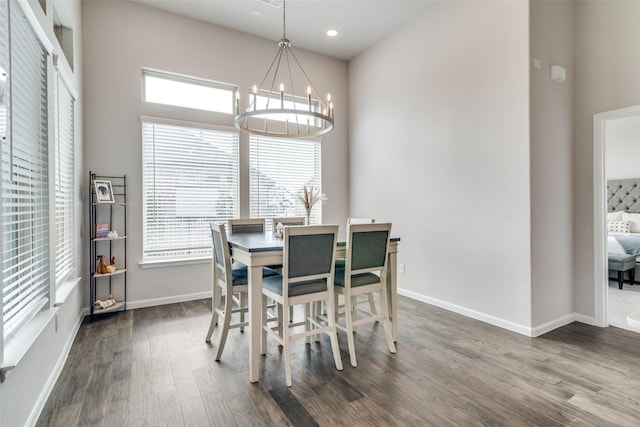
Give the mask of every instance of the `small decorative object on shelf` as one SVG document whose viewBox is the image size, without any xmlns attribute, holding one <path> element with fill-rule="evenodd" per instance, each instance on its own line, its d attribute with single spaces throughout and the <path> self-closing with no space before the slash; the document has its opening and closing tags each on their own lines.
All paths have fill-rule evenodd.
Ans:
<svg viewBox="0 0 640 427">
<path fill-rule="evenodd" d="M 304 185 L 302 192 L 298 194 L 299 201 L 300 200 L 305 208 L 307 220 L 306 225 L 310 225 L 310 220 L 311 212 L 315 204 L 320 200 L 323 205 L 328 199 L 327 195 L 320 192 L 320 188 L 313 186 L 308 186 Z"/>
<path fill-rule="evenodd" d="M 126 252 L 127 248 L 127 175 L 99 175 L 89 172 L 89 212 L 91 236 L 89 237 L 90 259 L 95 261 L 90 264 L 90 296 L 90 319 L 94 320 L 94 315 L 113 313 L 126 310 L 127 288 Z M 119 259 L 116 267 L 116 258 Z"/>
<path fill-rule="evenodd" d="M 274 235 L 278 238 L 282 238 L 283 236 L 284 231 L 284 227 L 282 223 L 280 222 L 278 222 L 275 228 Z"/>
<path fill-rule="evenodd" d="M 98 255 L 98 264 L 96 270 L 99 274 L 107 274 L 108 272 L 107 266 L 105 262 L 104 261 L 104 256 L 102 255 Z"/>
<path fill-rule="evenodd" d="M 115 305 L 116 304 L 116 300 L 111 297 L 108 298 L 108 299 L 104 301 L 100 300 L 96 300 L 94 304 L 94 306 L 98 306 L 99 308 L 103 310 Z"/>
<path fill-rule="evenodd" d="M 99 224 L 96 224 L 95 231 L 95 237 L 98 238 L 103 238 L 108 237 L 109 229 L 109 224 L 107 223 L 103 223 Z"/>
</svg>

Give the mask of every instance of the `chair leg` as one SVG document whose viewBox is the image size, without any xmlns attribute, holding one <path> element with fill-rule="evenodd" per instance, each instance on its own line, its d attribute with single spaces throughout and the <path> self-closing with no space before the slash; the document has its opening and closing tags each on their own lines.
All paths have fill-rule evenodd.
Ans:
<svg viewBox="0 0 640 427">
<path fill-rule="evenodd" d="M 262 317 L 261 322 L 262 326 L 261 331 L 261 354 L 264 355 L 266 354 L 267 344 L 267 332 L 265 328 L 268 327 L 267 320 L 267 310 L 268 298 L 264 295 L 262 295 Z"/>
<path fill-rule="evenodd" d="M 376 305 L 375 305 L 373 293 L 369 293 L 368 295 L 367 293 L 370 309 L 370 310 L 373 315 L 377 315 L 378 314 L 377 312 Z"/>
<path fill-rule="evenodd" d="M 285 380 L 288 387 L 292 387 L 291 370 L 290 345 L 290 329 L 288 326 L 289 320 L 289 310 L 282 310 L 284 318 L 283 319 L 284 328 L 283 331 L 283 341 L 284 343 L 283 348 L 285 360 Z"/>
<path fill-rule="evenodd" d="M 283 306 L 276 302 L 275 303 L 277 307 L 277 323 L 279 335 L 282 337 L 284 332 L 283 317 Z M 277 345 L 281 346 L 281 343 Z"/>
<path fill-rule="evenodd" d="M 304 306 L 304 319 L 305 331 L 308 331 L 307 332 L 311 330 L 311 323 L 309 320 L 310 314 L 311 316 L 310 309 L 310 304 L 313 304 L 311 303 L 305 303 Z M 311 337 L 309 334 L 305 339 L 306 344 L 310 344 L 311 342 Z"/>
<path fill-rule="evenodd" d="M 630 279 L 630 284 L 633 285 L 634 285 L 635 281 L 635 267 L 629 271 Z"/>
<path fill-rule="evenodd" d="M 210 342 L 214 329 L 218 322 L 218 315 L 217 310 L 221 304 L 221 289 L 216 285 L 213 290 L 212 301 L 212 315 L 209 328 L 205 340 L 206 342 Z"/>
<path fill-rule="evenodd" d="M 248 293 L 246 293 L 242 292 L 241 294 L 240 292 L 240 303 L 241 307 L 248 307 Z M 243 323 L 245 322 L 245 312 L 241 310 L 240 315 L 240 322 Z M 240 327 L 240 331 L 243 333 L 244 331 L 244 326 Z"/>
<path fill-rule="evenodd" d="M 357 363 L 356 359 L 354 337 L 353 315 L 352 308 L 352 296 L 345 294 L 345 317 L 347 332 L 347 336 L 350 359 L 351 364 L 353 367 L 357 367 Z"/>
<path fill-rule="evenodd" d="M 387 299 L 386 285 L 381 287 L 380 292 L 381 307 L 381 311 L 383 314 L 383 324 L 386 338 L 388 346 L 390 352 L 396 354 L 396 349 L 395 344 L 393 338 L 391 324 L 388 313 L 389 313 L 389 302 Z"/>
<path fill-rule="evenodd" d="M 223 322 L 223 326 L 217 352 L 215 359 L 216 361 L 220 360 L 222 352 L 223 352 L 227 337 L 231 320 L 231 316 L 233 307 L 233 299 L 232 295 L 226 295 L 225 300 L 225 306 Z"/>
<path fill-rule="evenodd" d="M 340 354 L 339 344 L 337 338 L 337 330 L 336 325 L 335 310 L 332 303 L 334 299 L 330 294 L 326 301 L 327 309 L 327 314 L 328 324 L 332 330 L 329 333 L 332 351 L 334 358 L 336 369 L 340 371 L 343 370 L 343 366 Z"/>
<path fill-rule="evenodd" d="M 619 288 L 619 289 L 623 289 L 624 273 L 625 272 L 619 271 L 617 273 L 617 277 Z"/>
</svg>

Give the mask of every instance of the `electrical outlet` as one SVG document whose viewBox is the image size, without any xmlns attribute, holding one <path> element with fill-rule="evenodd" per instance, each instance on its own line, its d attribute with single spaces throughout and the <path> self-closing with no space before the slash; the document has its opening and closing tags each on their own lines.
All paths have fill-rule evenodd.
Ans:
<svg viewBox="0 0 640 427">
<path fill-rule="evenodd" d="M 405 274 L 405 265 L 406 264 L 402 263 L 400 264 L 399 265 L 399 270 L 400 274 Z"/>
<path fill-rule="evenodd" d="M 55 332 L 57 332 L 59 328 L 59 322 L 58 315 L 56 312 L 55 317 Z"/>
</svg>

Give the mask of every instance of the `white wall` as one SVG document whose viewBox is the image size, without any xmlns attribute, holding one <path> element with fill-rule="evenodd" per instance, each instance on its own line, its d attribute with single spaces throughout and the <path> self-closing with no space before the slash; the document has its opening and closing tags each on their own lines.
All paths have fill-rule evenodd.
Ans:
<svg viewBox="0 0 640 427">
<path fill-rule="evenodd" d="M 538 329 L 535 335 L 573 321 L 574 305 L 572 264 L 573 260 L 572 235 L 572 175 L 573 97 L 574 69 L 573 62 L 574 40 L 574 1 L 534 1 L 530 3 L 531 40 L 530 85 L 531 125 L 531 206 L 532 222 L 531 226 L 532 262 L 532 324 Z M 559 84 L 550 79 L 550 65 L 559 65 L 567 69 L 567 80 Z M 540 70 L 532 66 L 534 57 L 542 62 Z"/>
<path fill-rule="evenodd" d="M 434 2 L 424 15 L 350 62 L 350 214 L 394 222 L 394 233 L 402 237 L 398 262 L 406 265 L 406 274 L 399 274 L 401 293 L 526 334 L 531 333 L 531 254 L 529 136 L 529 15 L 527 2 L 472 2 Z"/>
<path fill-rule="evenodd" d="M 574 114 L 574 137 L 573 148 L 574 170 L 573 182 L 574 222 L 574 279 L 576 312 L 588 318 L 595 316 L 594 295 L 595 279 L 593 256 L 594 247 L 593 202 L 593 114 L 624 108 L 640 104 L 640 25 L 640 2 L 609 1 L 576 2 Z"/>
<path fill-rule="evenodd" d="M 85 177 L 90 170 L 107 175 L 128 174 L 127 298 L 130 308 L 204 297 L 210 294 L 210 263 L 176 267 L 141 269 L 138 264 L 142 257 L 141 130 L 139 115 L 180 118 L 191 121 L 209 122 L 214 113 L 183 110 L 176 114 L 174 108 L 157 105 L 144 105 L 141 100 L 141 67 L 148 67 L 240 85 L 243 95 L 263 77 L 277 49 L 277 41 L 272 42 L 178 16 L 127 1 L 83 2 L 85 80 Z M 347 66 L 345 62 L 297 50 L 296 55 L 320 92 L 331 91 L 336 107 L 336 127 L 322 141 L 323 190 L 328 196 L 328 203 L 323 206 L 323 223 L 345 223 L 348 214 L 347 87 Z M 241 133 L 241 213 L 248 218 L 248 138 Z M 228 126 L 233 126 L 232 117 L 218 115 Z"/>
<path fill-rule="evenodd" d="M 51 304 L 58 299 L 60 305 L 41 312 L 30 325 L 38 324 L 38 328 L 33 328 L 37 333 L 31 346 L 15 368 L 7 372 L 6 379 L 0 386 L 0 426 L 15 426 L 34 425 L 57 378 L 62 369 L 83 315 L 83 308 L 87 303 L 84 293 L 83 282 L 68 289 L 68 295 L 62 300 L 62 292 L 57 295 L 51 295 Z M 53 31 L 53 6 L 64 25 L 73 29 L 74 37 L 73 49 L 74 65 L 74 72 L 69 82 L 78 96 L 75 113 L 75 148 L 78 161 L 77 173 L 82 175 L 82 90 L 80 82 L 82 81 L 81 44 L 82 33 L 80 0 L 48 1 L 46 15 L 36 0 L 30 0 L 29 5 L 49 40 L 53 43 L 54 48 L 53 53 L 59 55 L 64 67 L 70 68 Z M 87 271 L 78 260 L 79 276 Z M 82 204 L 77 216 L 81 217 L 84 209 Z M 17 2 L 12 2 L 12 7 L 17 7 Z M 79 229 L 78 240 L 82 237 Z M 80 197 L 80 189 L 78 189 L 78 200 Z"/>
</svg>

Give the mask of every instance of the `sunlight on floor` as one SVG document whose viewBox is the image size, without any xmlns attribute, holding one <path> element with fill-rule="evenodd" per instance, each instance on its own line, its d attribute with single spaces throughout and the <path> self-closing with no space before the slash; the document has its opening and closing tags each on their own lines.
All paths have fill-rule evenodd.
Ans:
<svg viewBox="0 0 640 427">
<path fill-rule="evenodd" d="M 640 333 L 640 329 L 634 328 L 627 323 L 627 316 L 640 311 L 640 284 L 631 285 L 625 283 L 622 290 L 618 289 L 617 281 L 609 281 L 608 294 L 608 320 L 610 325 Z"/>
</svg>

